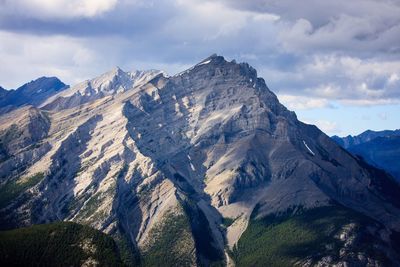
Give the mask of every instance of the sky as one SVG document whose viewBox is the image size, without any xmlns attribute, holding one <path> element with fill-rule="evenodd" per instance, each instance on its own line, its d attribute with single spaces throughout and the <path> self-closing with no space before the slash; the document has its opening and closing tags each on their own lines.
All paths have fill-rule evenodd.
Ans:
<svg viewBox="0 0 400 267">
<path fill-rule="evenodd" d="M 306 0 L 300 1 L 276 0 L 40 0 L 0 0 L 0 86 L 11 89 L 42 76 L 57 76 L 64 82 L 71 85 L 97 76 L 117 66 L 127 71 L 137 69 L 161 69 L 172 75 L 186 69 L 214 53 L 224 56 L 228 60 L 247 62 L 258 70 L 258 75 L 266 80 L 268 86 L 288 108 L 295 111 L 300 120 L 316 125 L 327 134 L 344 136 L 358 134 L 368 129 L 376 130 L 400 128 L 400 0 Z"/>
</svg>

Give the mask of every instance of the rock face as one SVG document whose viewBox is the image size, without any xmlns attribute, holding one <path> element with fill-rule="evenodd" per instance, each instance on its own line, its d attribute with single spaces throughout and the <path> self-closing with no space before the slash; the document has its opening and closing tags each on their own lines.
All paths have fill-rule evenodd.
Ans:
<svg viewBox="0 0 400 267">
<path fill-rule="evenodd" d="M 383 169 L 395 177 L 400 182 L 400 130 L 389 131 L 389 130 L 375 132 L 369 130 L 357 136 L 349 136 L 341 138 L 336 136 L 332 137 L 334 141 L 355 155 L 361 156 L 366 161 L 370 164 L 379 168 Z"/>
<path fill-rule="evenodd" d="M 113 95 L 124 92 L 127 90 L 146 82 L 162 72 L 155 70 L 144 71 L 124 72 L 118 66 L 112 70 L 98 77 L 91 80 L 85 81 L 48 99 L 45 103 L 42 104 L 43 109 L 50 110 L 60 110 L 75 107 L 88 102 L 107 96 Z"/>
<path fill-rule="evenodd" d="M 15 90 L 6 90 L 0 87 L 0 115 L 10 111 L 14 110 L 19 107 L 26 105 L 39 106 L 46 100 L 50 97 L 58 93 L 63 90 L 65 90 L 68 86 L 55 77 L 41 77 L 22 86 Z"/>
<path fill-rule="evenodd" d="M 170 78 L 157 71 L 128 73 L 116 69 L 97 78 L 75 86 L 47 100 L 37 112 L 48 117 L 48 126 L 36 130 L 40 147 L 46 144 L 47 150 L 23 169 L 19 170 L 13 163 L 10 171 L 3 171 L 2 190 L 13 182 L 19 184 L 43 173 L 43 178 L 8 202 L 1 205 L 0 218 L 3 228 L 63 220 L 85 223 L 112 235 L 117 239 L 127 241 L 132 253 L 141 252 L 144 264 L 155 265 L 156 256 L 166 252 L 169 260 L 188 266 L 232 262 L 224 252 L 227 246 L 232 248 L 240 238 L 253 214 L 256 218 L 332 205 L 342 205 L 367 216 L 383 227 L 389 235 L 393 231 L 400 231 L 400 188 L 391 178 L 349 154 L 316 127 L 298 121 L 295 114 L 284 107 L 253 68 L 245 63 L 228 62 L 223 57 L 214 55 L 183 72 Z M 1 117 L 9 124 L 0 126 L 3 133 L 9 131 L 15 117 Z M 396 254 L 389 238 L 385 240 L 388 253 Z M 161 251 L 157 244 L 175 244 Z M 28 116 L 29 110 L 18 110 L 19 116 Z M 175 229 L 173 236 L 163 229 Z M 233 221 L 230 225 L 222 226 L 225 220 Z M 396 256 L 390 256 L 391 261 L 396 263 Z"/>
<path fill-rule="evenodd" d="M 42 141 L 47 135 L 50 128 L 50 119 L 46 113 L 34 107 L 27 107 L 12 112 L 0 117 L 0 122 L 2 126 L 0 132 L 0 177 L 3 179 L 9 177 L 13 177 L 23 172 L 26 168 L 34 163 L 50 150 L 50 146 L 48 142 Z"/>
</svg>

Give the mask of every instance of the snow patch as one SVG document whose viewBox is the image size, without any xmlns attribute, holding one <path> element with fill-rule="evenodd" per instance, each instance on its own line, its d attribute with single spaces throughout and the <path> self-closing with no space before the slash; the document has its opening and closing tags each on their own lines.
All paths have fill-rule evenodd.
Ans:
<svg viewBox="0 0 400 267">
<path fill-rule="evenodd" d="M 187 155 L 187 156 L 189 160 L 190 166 L 192 170 L 192 171 L 196 171 L 196 170 L 193 164 L 192 164 L 190 155 Z"/>
<path fill-rule="evenodd" d="M 315 156 L 315 154 L 309 147 L 305 141 L 303 139 L 303 143 L 310 153 L 314 156 Z"/>
<path fill-rule="evenodd" d="M 211 59 L 208 60 L 200 63 L 199 62 L 198 66 L 208 64 L 211 62 Z"/>
<path fill-rule="evenodd" d="M 190 162 L 190 166 L 192 170 L 192 171 L 196 171 L 196 170 L 193 164 Z"/>
</svg>

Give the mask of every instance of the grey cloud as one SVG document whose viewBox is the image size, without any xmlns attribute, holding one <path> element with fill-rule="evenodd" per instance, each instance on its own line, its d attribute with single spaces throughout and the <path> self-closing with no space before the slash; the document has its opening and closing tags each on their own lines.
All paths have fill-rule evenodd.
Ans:
<svg viewBox="0 0 400 267">
<path fill-rule="evenodd" d="M 328 1 L 308 0 L 302 1 L 280 0 L 257 0 L 253 1 L 227 0 L 222 0 L 228 5 L 241 10 L 249 10 L 262 13 L 266 12 L 280 15 L 282 24 L 287 24 L 283 26 L 281 35 L 282 41 L 286 48 L 294 52 L 305 53 L 323 52 L 328 53 L 333 51 L 353 54 L 362 57 L 370 57 L 375 56 L 379 53 L 397 57 L 400 52 L 400 31 L 399 27 L 400 21 L 400 1 L 379 0 L 358 0 L 350 1 L 344 0 Z"/>
<path fill-rule="evenodd" d="M 263 12 L 274 13 L 279 15 L 283 18 L 288 20 L 295 21 L 302 18 L 308 20 L 317 28 L 327 24 L 333 19 L 342 14 L 348 15 L 352 17 L 379 17 L 391 21 L 396 21 L 399 19 L 398 15 L 398 11 L 400 7 L 400 2 L 397 0 L 393 1 L 389 0 L 355 0 L 351 1 L 343 0 L 330 1 L 308 0 L 299 1 L 285 0 L 255 0 L 251 1 L 231 0 L 220 0 L 231 6 L 240 9 L 250 10 L 263 13 Z"/>
<path fill-rule="evenodd" d="M 170 7 L 166 1 L 160 1 L 155 9 L 148 6 L 134 6 L 130 5 L 125 2 L 120 3 L 112 10 L 102 15 L 91 18 L 79 17 L 68 17 L 64 19 L 56 18 L 45 18 L 32 16 L 29 12 L 15 13 L 8 10 L 0 9 L 0 28 L 4 30 L 43 35 L 62 34 L 70 36 L 86 37 L 91 36 L 103 36 L 114 35 L 127 36 L 138 35 L 145 36 L 157 30 L 167 20 L 177 15 L 178 11 Z"/>
</svg>

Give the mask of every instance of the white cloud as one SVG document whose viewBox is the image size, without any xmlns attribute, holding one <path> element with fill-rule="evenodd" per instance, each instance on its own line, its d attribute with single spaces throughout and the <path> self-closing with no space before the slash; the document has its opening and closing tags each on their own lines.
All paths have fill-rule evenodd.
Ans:
<svg viewBox="0 0 400 267">
<path fill-rule="evenodd" d="M 84 41 L 75 38 L 63 36 L 38 36 L 21 34 L 4 32 L 0 31 L 0 65 L 0 69 L 1 85 L 7 88 L 15 88 L 33 79 L 43 76 L 57 76 L 62 80 L 68 82 L 77 82 L 87 78 L 89 73 L 94 74 L 91 68 L 93 65 L 100 69 L 104 65 L 101 61 L 101 57 L 88 47 L 86 46 Z"/>
<path fill-rule="evenodd" d="M 282 104 L 283 104 L 287 107 L 292 110 L 302 110 L 320 108 L 333 108 L 333 105 L 329 103 L 330 102 L 326 99 L 301 96 L 292 95 L 278 94 L 278 98 Z"/>
<path fill-rule="evenodd" d="M 342 131 L 339 125 L 335 122 L 324 120 L 306 120 L 308 119 L 304 120 L 305 123 L 310 124 L 316 125 L 318 128 L 328 135 L 331 136 L 336 134 L 340 134 Z"/>
<path fill-rule="evenodd" d="M 310 93 L 308 94 L 313 95 L 330 99 L 335 99 L 340 98 L 341 90 L 341 88 L 340 87 L 336 85 L 331 83 L 332 84 L 321 84 L 316 86 L 318 87 L 312 89 L 308 88 L 305 89 L 305 92 Z"/>
<path fill-rule="evenodd" d="M 389 78 L 388 80 L 389 84 L 393 84 L 399 81 L 400 79 L 398 74 L 396 73 L 392 73 Z"/>
<path fill-rule="evenodd" d="M 279 94 L 284 95 L 305 95 L 311 98 L 317 98 L 335 101 L 348 105 L 377 105 L 399 103 L 400 97 L 400 61 L 387 59 L 362 59 L 354 57 L 332 54 L 326 55 L 314 55 L 309 61 L 301 62 L 293 69 L 283 72 L 270 72 L 269 76 L 273 77 L 278 80 L 275 86 L 279 86 Z M 304 106 L 301 102 L 296 104 L 300 109 Z"/>
<path fill-rule="evenodd" d="M 53 18 L 62 18 L 85 17 L 92 17 L 103 14 L 105 12 L 109 11 L 115 7 L 118 0 L 6 0 L 1 8 L 0 6 L 0 11 L 13 12 L 25 16 L 44 19 Z"/>
<path fill-rule="evenodd" d="M 400 29 L 399 25 L 400 21 L 400 2 L 389 0 L 341 0 L 329 1 L 307 0 L 295 2 L 291 0 L 256 0 L 252 1 L 230 0 L 220 0 L 240 10 L 249 10 L 277 14 L 280 18 L 280 24 L 282 28 L 278 37 L 282 42 L 282 46 L 291 53 L 306 53 L 313 54 L 317 51 L 350 53 L 354 55 L 374 56 L 378 53 L 398 53 L 400 48 L 399 43 Z"/>
<path fill-rule="evenodd" d="M 47 36 L 40 36 L 21 33 L 15 33 L 0 31 L 0 86 L 9 89 L 18 87 L 29 81 L 42 76 L 56 76 L 66 83 L 73 85 L 84 80 L 89 79 L 109 70 L 118 65 L 123 69 L 128 71 L 138 69 L 155 69 L 166 70 L 172 75 L 190 67 L 192 64 L 188 65 L 183 64 L 167 63 L 160 61 L 144 61 L 128 55 L 138 55 L 137 50 L 131 48 L 131 42 L 116 37 L 110 38 L 101 37 L 79 38 L 61 35 Z"/>
<path fill-rule="evenodd" d="M 212 42 L 216 40 L 234 36 L 239 36 L 245 29 L 258 24 L 268 28 L 270 24 L 279 19 L 279 16 L 266 13 L 262 14 L 251 11 L 237 10 L 226 6 L 222 3 L 218 1 L 181 0 L 176 0 L 175 6 L 180 12 L 163 26 L 167 32 L 174 33 L 182 38 L 186 40 L 190 39 L 195 40 Z M 258 28 L 260 31 L 262 28 Z"/>
</svg>

